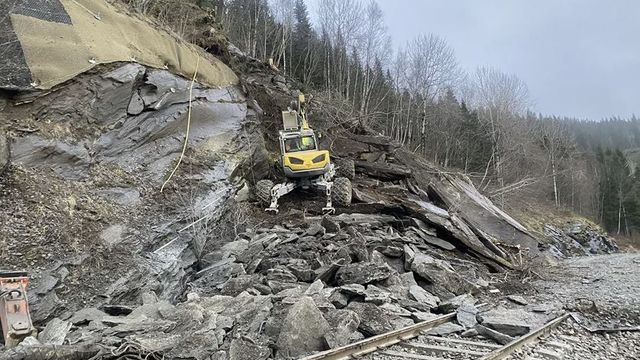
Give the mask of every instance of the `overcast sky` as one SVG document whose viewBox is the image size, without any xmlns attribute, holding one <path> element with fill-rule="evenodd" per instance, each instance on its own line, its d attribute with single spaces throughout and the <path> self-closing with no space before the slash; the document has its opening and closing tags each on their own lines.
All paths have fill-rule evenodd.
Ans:
<svg viewBox="0 0 640 360">
<path fill-rule="evenodd" d="M 481 65 L 492 66 L 517 75 L 527 83 L 535 104 L 533 110 L 547 114 L 564 115 L 598 120 L 613 115 L 627 117 L 634 113 L 640 116 L 640 0 L 377 0 L 383 10 L 394 44 L 403 44 L 418 33 L 434 33 L 445 38 L 455 50 L 459 63 L 469 72 Z"/>
</svg>

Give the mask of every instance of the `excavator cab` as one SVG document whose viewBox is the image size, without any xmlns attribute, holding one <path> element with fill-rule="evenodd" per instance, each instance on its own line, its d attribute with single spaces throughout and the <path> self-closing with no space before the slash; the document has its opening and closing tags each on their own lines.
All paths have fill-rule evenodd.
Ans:
<svg viewBox="0 0 640 360">
<path fill-rule="evenodd" d="M 286 178 L 297 178 L 318 176 L 327 172 L 330 165 L 331 165 L 329 151 L 318 149 L 316 134 L 311 130 L 302 130 L 304 131 L 285 132 L 281 132 L 280 136 L 281 154 L 281 161 Z"/>
<path fill-rule="evenodd" d="M 331 161 L 329 151 L 319 149 L 316 133 L 308 125 L 305 110 L 305 95 L 300 94 L 293 107 L 298 107 L 294 111 L 291 107 L 282 112 L 283 130 L 279 131 L 280 153 L 280 159 L 279 163 L 287 180 L 283 183 L 274 185 L 271 180 L 262 180 L 257 183 L 255 191 L 256 196 L 262 203 L 269 204 L 267 211 L 278 212 L 278 199 L 299 187 L 306 189 L 313 187 L 324 191 L 327 197 L 327 204 L 322 211 L 326 213 L 333 213 L 335 210 L 332 204 L 332 199 L 341 206 L 348 206 L 351 201 L 351 184 L 348 178 L 337 178 L 333 181 L 335 174 L 335 168 Z"/>
</svg>

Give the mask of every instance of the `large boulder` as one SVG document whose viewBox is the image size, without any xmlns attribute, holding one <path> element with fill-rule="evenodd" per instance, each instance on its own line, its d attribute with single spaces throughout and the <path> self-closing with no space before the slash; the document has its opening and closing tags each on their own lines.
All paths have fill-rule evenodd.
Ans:
<svg viewBox="0 0 640 360">
<path fill-rule="evenodd" d="M 391 275 L 392 271 L 388 266 L 370 262 L 363 262 L 359 263 L 354 263 L 343 266 L 336 273 L 335 278 L 338 285 L 351 284 L 368 284 L 374 282 L 385 280 Z"/>
<path fill-rule="evenodd" d="M 478 314 L 477 318 L 482 325 L 507 335 L 514 337 L 525 335 L 533 329 L 537 328 L 545 324 L 547 317 L 544 315 L 532 313 L 522 309 L 506 309 L 501 307 L 482 313 Z"/>
<path fill-rule="evenodd" d="M 317 307 L 312 298 L 306 296 L 300 298 L 290 309 L 284 321 L 276 344 L 278 357 L 291 358 L 295 358 L 300 357 L 311 352 L 325 350 L 326 348 L 324 337 L 330 329 L 329 323 L 326 321 L 321 312 Z"/>
<path fill-rule="evenodd" d="M 433 308 L 437 307 L 440 300 L 438 297 L 433 295 L 418 285 L 411 285 L 409 288 L 409 295 L 415 300 L 419 302 L 427 305 Z"/>
<path fill-rule="evenodd" d="M 414 273 L 432 284 L 436 287 L 440 287 L 456 295 L 458 295 L 471 291 L 474 286 L 458 275 L 449 263 L 443 260 L 437 259 L 424 253 L 416 252 L 410 267 Z"/>
<path fill-rule="evenodd" d="M 330 311 L 324 315 L 329 324 L 330 329 L 324 337 L 327 343 L 330 348 L 335 348 L 349 344 L 352 337 L 360 325 L 360 318 L 357 313 L 351 310 L 344 309 L 340 310 L 336 310 Z"/>
<path fill-rule="evenodd" d="M 378 335 L 389 331 L 393 329 L 392 325 L 387 314 L 377 306 L 371 303 L 352 302 L 346 308 L 353 311 L 360 317 L 360 323 L 358 329 L 364 334 L 369 336 Z"/>
</svg>

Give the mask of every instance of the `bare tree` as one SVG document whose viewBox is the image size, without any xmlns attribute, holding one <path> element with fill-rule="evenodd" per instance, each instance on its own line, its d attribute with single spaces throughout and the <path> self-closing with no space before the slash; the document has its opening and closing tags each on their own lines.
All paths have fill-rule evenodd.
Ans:
<svg viewBox="0 0 640 360">
<path fill-rule="evenodd" d="M 331 54 L 326 54 L 328 60 L 325 65 L 326 69 L 328 87 L 333 90 L 343 94 L 348 98 L 348 91 L 352 82 L 348 52 L 349 49 L 357 48 L 361 42 L 364 35 L 363 27 L 364 21 L 364 10 L 362 2 L 358 0 L 320 0 L 318 8 L 318 15 L 321 31 L 325 34 L 333 50 Z"/>
<path fill-rule="evenodd" d="M 420 124 L 420 143 L 423 153 L 426 153 L 427 145 L 426 133 L 429 116 L 429 104 L 433 103 L 436 97 L 445 89 L 452 86 L 460 76 L 460 72 L 454 52 L 445 40 L 433 34 L 420 35 L 407 45 L 408 65 L 405 71 L 405 81 L 411 94 L 419 97 L 422 104 Z"/>
<path fill-rule="evenodd" d="M 291 63 L 290 65 L 291 60 L 287 58 L 287 54 L 291 54 L 293 45 L 292 40 L 292 33 L 295 23 L 295 13 L 294 15 L 295 4 L 295 0 L 270 0 L 270 5 L 276 21 L 282 25 L 277 28 L 277 41 L 278 45 L 273 47 L 271 56 L 277 64 L 282 64 L 283 71 L 287 74 L 290 74 Z"/>
<path fill-rule="evenodd" d="M 510 136 L 516 136 L 517 131 L 513 131 L 518 124 L 515 120 L 515 115 L 522 114 L 530 103 L 528 88 L 524 82 L 515 75 L 504 73 L 492 68 L 481 67 L 476 70 L 474 85 L 475 104 L 479 110 L 480 118 L 487 125 L 492 144 L 492 151 L 491 162 L 495 171 L 496 179 L 501 189 L 505 186 L 505 176 L 503 167 L 507 157 L 513 154 L 509 150 Z M 489 168 L 488 163 L 482 182 L 486 180 Z"/>
<path fill-rule="evenodd" d="M 376 82 L 374 78 L 373 66 L 376 59 L 382 62 L 386 62 L 391 51 L 391 41 L 387 32 L 387 28 L 383 20 L 383 13 L 379 6 L 375 0 L 371 0 L 366 8 L 364 27 L 365 36 L 363 37 L 362 52 L 363 56 L 362 61 L 362 66 L 364 71 L 360 107 L 360 113 L 363 115 L 368 112 L 372 93 Z"/>
</svg>

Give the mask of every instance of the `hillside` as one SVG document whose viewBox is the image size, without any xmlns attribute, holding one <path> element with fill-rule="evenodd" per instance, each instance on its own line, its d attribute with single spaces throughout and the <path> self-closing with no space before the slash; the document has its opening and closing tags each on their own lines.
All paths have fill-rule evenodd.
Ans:
<svg viewBox="0 0 640 360">
<path fill-rule="evenodd" d="M 13 36 L 11 61 L 19 65 L 0 69 L 0 264 L 1 270 L 26 271 L 31 280 L 28 292 L 31 317 L 38 334 L 11 348 L 9 342 L 0 347 L 0 359 L 238 359 L 299 358 L 428 320 L 460 308 L 471 309 L 473 321 L 456 320 L 454 333 L 468 332 L 478 340 L 477 328 L 500 328 L 489 316 L 505 306 L 526 320 L 526 332 L 558 315 L 576 299 L 569 293 L 559 306 L 531 289 L 529 280 L 564 258 L 617 253 L 616 243 L 593 224 L 568 215 L 563 223 L 552 223 L 532 212 L 518 217 L 536 220 L 522 224 L 504 209 L 503 193 L 477 179 L 478 157 L 445 151 L 449 160 L 432 160 L 431 153 L 415 151 L 414 143 L 381 133 L 377 115 L 356 111 L 350 99 L 309 89 L 308 115 L 312 126 L 321 134 L 320 147 L 330 151 L 332 160 L 350 171 L 353 203 L 329 215 L 322 214 L 323 194 L 299 188 L 281 199 L 279 214 L 266 213 L 254 196 L 256 182 L 265 179 L 284 181 L 276 164 L 281 116 L 304 83 L 273 64 L 217 39 L 215 49 L 188 43 L 171 30 L 140 14 L 128 14 L 130 8 L 97 0 L 48 1 L 41 12 L 20 3 L 0 10 L 0 18 L 11 18 L 6 36 Z M 632 316 L 635 303 L 625 296 L 626 301 L 606 303 L 607 316 Z M 506 295 L 523 295 L 551 309 L 541 312 L 507 300 Z M 451 98 L 440 109 L 450 106 L 471 124 L 478 114 Z M 464 158 L 476 164 L 463 171 L 457 161 Z"/>
</svg>

